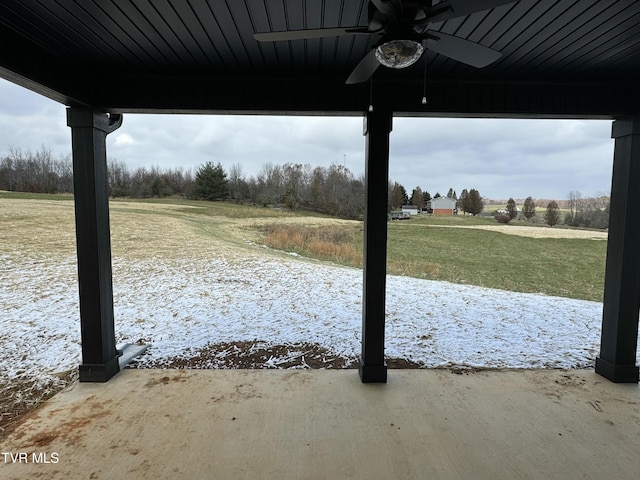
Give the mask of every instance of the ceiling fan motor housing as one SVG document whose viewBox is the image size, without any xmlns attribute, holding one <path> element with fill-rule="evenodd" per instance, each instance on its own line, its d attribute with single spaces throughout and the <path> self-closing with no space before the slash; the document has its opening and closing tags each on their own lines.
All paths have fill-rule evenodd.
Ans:
<svg viewBox="0 0 640 480">
<path fill-rule="evenodd" d="M 422 55 L 424 48 L 421 44 L 412 40 L 392 40 L 382 44 L 375 49 L 375 56 L 378 62 L 383 66 L 396 69 L 400 69 L 408 67 L 414 64 Z"/>
</svg>

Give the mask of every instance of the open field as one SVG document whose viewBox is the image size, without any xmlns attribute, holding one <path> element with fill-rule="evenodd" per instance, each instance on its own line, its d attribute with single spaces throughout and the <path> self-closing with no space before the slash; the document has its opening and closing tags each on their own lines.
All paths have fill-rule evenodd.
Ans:
<svg viewBox="0 0 640 480">
<path fill-rule="evenodd" d="M 355 262 L 355 257 L 339 258 L 306 251 L 311 244 L 326 254 L 329 244 L 341 245 L 348 251 L 361 249 L 362 223 L 270 209 L 172 199 L 164 201 L 113 201 L 111 207 L 114 290 L 117 342 L 150 344 L 149 352 L 136 363 L 140 367 L 215 368 L 351 368 L 359 351 L 362 272 L 335 264 Z M 592 364 L 596 354 L 601 310 L 600 298 L 606 241 L 575 238 L 537 238 L 506 234 L 516 227 L 503 225 L 504 231 L 493 231 L 494 224 L 472 218 L 420 219 L 389 224 L 389 273 L 409 273 L 416 277 L 388 276 L 386 353 L 392 365 L 437 368 L 583 368 Z M 0 405 L 5 423 L 73 380 L 80 353 L 73 204 L 69 197 L 24 196 L 0 193 L 0 327 L 3 331 L 0 364 Z M 300 234 L 303 246 L 289 245 L 286 251 L 265 246 L 265 237 L 275 226 L 285 226 Z M 318 258 L 302 259 L 307 253 Z"/>
<path fill-rule="evenodd" d="M 607 233 L 600 231 L 530 226 L 523 222 L 507 225 L 497 224 L 493 219 L 467 216 L 433 217 L 424 215 L 407 221 L 389 222 L 388 271 L 393 274 L 515 291 L 597 301 L 602 300 Z M 306 213 L 222 203 L 211 203 L 172 199 L 168 200 L 116 200 L 111 207 L 113 257 L 134 258 L 145 257 L 154 252 L 167 256 L 202 258 L 210 251 L 262 251 L 265 243 L 276 250 L 282 250 L 350 266 L 361 267 L 362 222 L 340 220 Z M 52 255 L 73 255 L 75 251 L 73 205 L 70 196 L 53 196 L 56 201 L 41 196 L 4 193 L 6 202 L 0 215 L 10 228 L 3 233 L 3 240 L 8 244 L 19 243 L 24 229 L 29 229 L 34 238 L 27 247 Z M 341 238 L 314 245 L 296 243 L 296 236 L 308 236 L 310 231 L 325 232 L 329 229 Z M 136 227 L 143 224 L 152 225 L 143 232 Z"/>
<path fill-rule="evenodd" d="M 413 276 L 520 292 L 527 292 L 597 301 L 601 301 L 604 285 L 604 269 L 606 253 L 606 233 L 542 227 L 498 224 L 492 219 L 475 219 L 471 225 L 464 224 L 471 217 L 460 217 L 447 226 L 440 218 L 434 224 L 432 216 L 389 224 L 389 253 L 390 273 L 404 274 L 402 270 L 393 268 L 395 262 L 401 262 L 415 268 Z M 422 273 L 419 269 L 421 265 L 429 266 Z"/>
<path fill-rule="evenodd" d="M 602 300 L 607 232 L 515 224 L 501 225 L 490 219 L 470 216 L 436 217 L 423 215 L 408 221 L 389 222 L 388 271 L 392 274 L 521 292 L 536 293 L 595 301 Z M 265 254 L 264 245 L 271 247 L 270 255 L 281 255 L 283 251 L 349 266 L 361 267 L 363 223 L 304 213 L 215 202 L 204 202 L 169 199 L 165 200 L 119 200 L 111 202 L 112 248 L 114 258 L 207 258 L 214 254 L 248 252 Z M 71 197 L 0 193 L 2 230 L 0 237 L 6 249 L 19 249 L 38 257 L 61 258 L 75 255 L 73 204 Z"/>
<path fill-rule="evenodd" d="M 492 219 L 471 216 L 437 217 L 424 215 L 407 221 L 390 222 L 388 244 L 388 272 L 392 274 L 521 292 L 534 293 L 597 301 L 602 301 L 607 233 L 602 231 L 567 229 L 521 224 L 499 225 Z M 313 248 L 313 238 L 324 229 L 270 223 L 266 242 L 269 246 L 325 260 L 332 258 Z M 342 233 L 340 253 L 333 261 L 350 266 L 361 267 L 362 247 L 362 229 L 360 224 L 343 224 L 338 227 Z M 337 238 L 336 227 L 332 227 Z"/>
</svg>

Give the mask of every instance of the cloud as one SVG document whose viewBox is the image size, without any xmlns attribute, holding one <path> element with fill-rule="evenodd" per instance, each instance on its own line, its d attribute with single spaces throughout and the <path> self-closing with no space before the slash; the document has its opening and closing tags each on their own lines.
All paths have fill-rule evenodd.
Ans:
<svg viewBox="0 0 640 480">
<path fill-rule="evenodd" d="M 578 120 L 532 120 L 425 118 L 394 118 L 390 142 L 390 178 L 402 184 L 409 191 L 416 186 L 433 193 L 446 193 L 448 189 L 477 188 L 481 194 L 495 198 L 526 197 L 563 199 L 573 189 L 588 195 L 610 191 L 613 151 L 610 121 Z M 362 133 L 363 117 L 175 115 L 125 114 L 122 127 L 107 137 L 107 157 L 124 161 L 130 168 L 149 167 L 195 169 L 208 161 L 219 162 L 227 169 L 239 163 L 245 176 L 257 175 L 265 164 L 299 163 L 320 166 L 343 163 L 357 176 L 364 172 L 365 141 Z M 10 147 L 35 150 L 44 145 L 58 155 L 68 155 L 71 151 L 71 135 L 66 123 L 65 107 L 16 85 L 0 80 L 0 155 L 6 154 Z"/>
<path fill-rule="evenodd" d="M 459 192 L 464 188 L 477 188 L 481 194 L 499 198 L 535 196 L 541 198 L 564 198 L 569 190 L 579 190 L 588 195 L 609 190 L 613 155 L 613 142 L 610 138 L 611 122 L 606 121 L 459 119 L 396 119 L 392 139 L 391 176 L 398 179 L 412 179 L 410 189 L 416 183 L 432 193 L 436 191 L 445 192 L 451 187 Z"/>
<path fill-rule="evenodd" d="M 115 139 L 114 144 L 117 147 L 130 146 L 136 143 L 132 136 L 127 133 L 123 133 L 125 134 L 116 135 Z"/>
</svg>

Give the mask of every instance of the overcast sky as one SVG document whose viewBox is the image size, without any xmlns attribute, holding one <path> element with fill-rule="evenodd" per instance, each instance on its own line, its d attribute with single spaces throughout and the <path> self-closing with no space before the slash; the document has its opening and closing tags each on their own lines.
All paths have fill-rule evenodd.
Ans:
<svg viewBox="0 0 640 480">
<path fill-rule="evenodd" d="M 449 188 L 457 190 L 477 188 L 482 196 L 498 199 L 534 197 L 540 199 L 565 199 L 570 190 L 580 191 L 583 197 L 610 193 L 613 152 L 611 121 L 540 120 L 437 119 L 395 118 L 391 136 L 390 179 L 403 185 L 410 194 L 417 185 L 434 195 L 437 191 L 445 196 Z M 156 165 L 162 168 L 183 167 L 194 171 L 207 161 L 220 162 L 227 170 L 234 164 L 240 164 L 246 177 L 258 174 L 264 164 L 300 163 L 326 167 L 332 164 L 343 164 L 357 176 L 364 172 L 364 138 L 362 134 L 362 118 L 226 116 L 140 115 L 124 115 L 123 126 L 108 136 L 108 157 L 123 161 L 132 169 Z M 70 130 L 66 125 L 65 107 L 37 94 L 0 79 L 0 155 L 5 156 L 11 147 L 34 151 L 44 146 L 57 156 L 71 154 Z"/>
</svg>

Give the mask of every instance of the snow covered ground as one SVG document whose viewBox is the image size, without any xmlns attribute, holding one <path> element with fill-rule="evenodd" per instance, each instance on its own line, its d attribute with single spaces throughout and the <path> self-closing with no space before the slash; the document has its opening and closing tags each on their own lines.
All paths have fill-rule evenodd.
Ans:
<svg viewBox="0 0 640 480">
<path fill-rule="evenodd" d="M 291 256 L 245 252 L 216 254 L 207 259 L 179 258 L 115 258 L 113 264 L 117 343 L 145 342 L 151 346 L 138 365 L 157 364 L 172 357 L 189 356 L 194 350 L 211 343 L 258 340 L 270 346 L 302 342 L 319 345 L 339 356 L 352 359 L 360 352 L 362 271 L 310 261 Z M 508 368 L 582 368 L 592 366 L 598 351 L 602 304 L 540 295 L 518 293 L 389 275 L 387 283 L 386 356 L 404 359 L 429 367 L 462 366 Z M 19 251 L 0 255 L 0 326 L 2 333 L 0 368 L 4 378 L 45 377 L 77 367 L 80 361 L 80 341 L 75 257 L 70 255 L 54 261 L 43 256 L 26 259 Z"/>
</svg>

